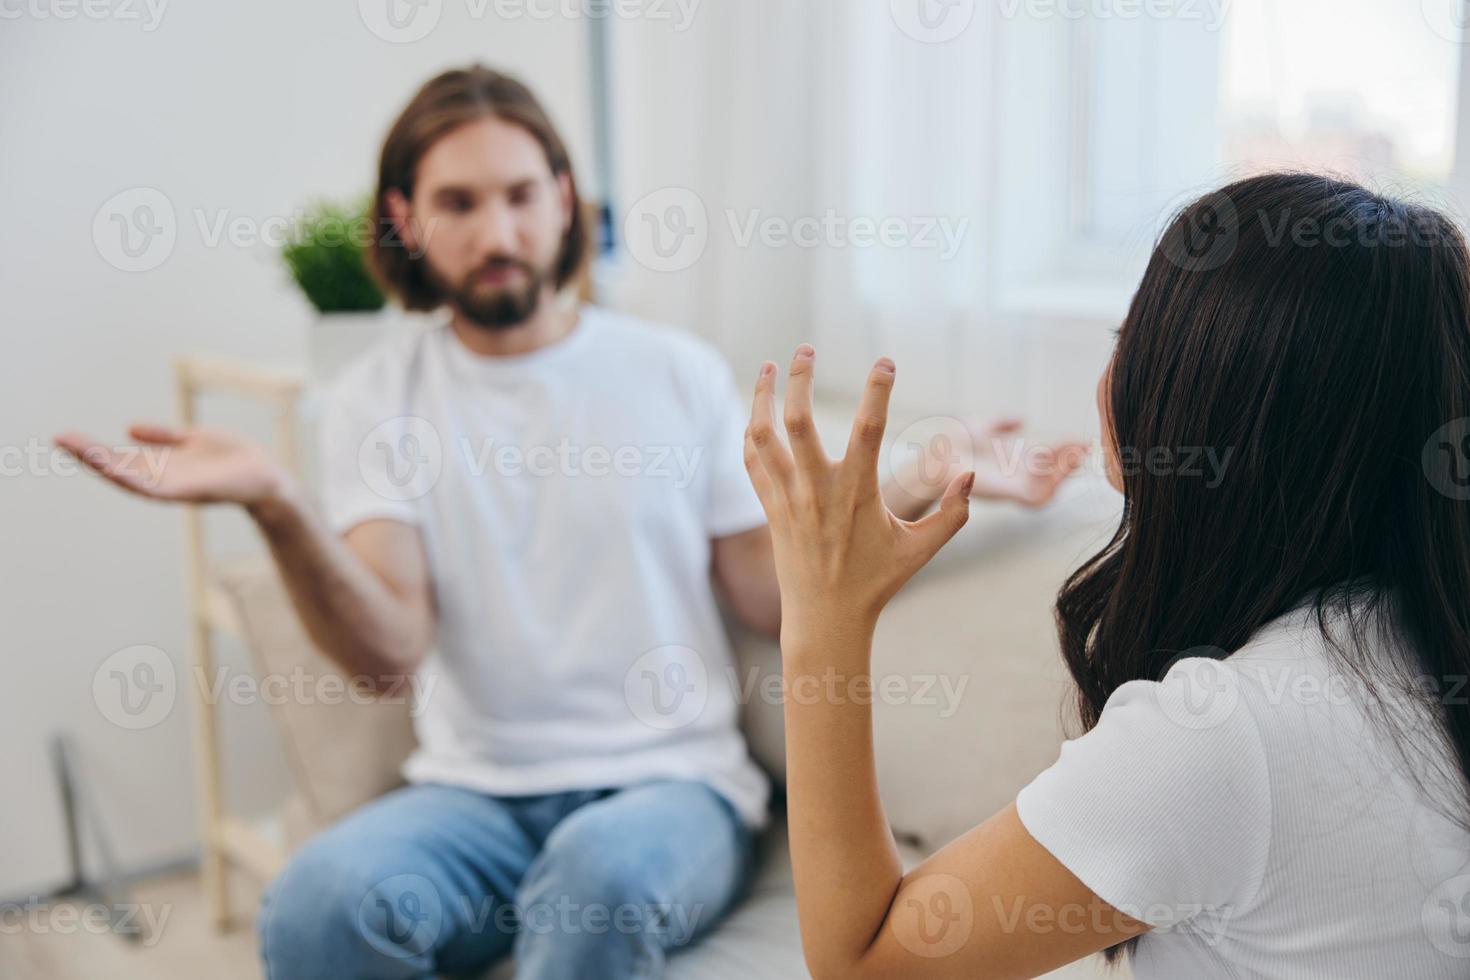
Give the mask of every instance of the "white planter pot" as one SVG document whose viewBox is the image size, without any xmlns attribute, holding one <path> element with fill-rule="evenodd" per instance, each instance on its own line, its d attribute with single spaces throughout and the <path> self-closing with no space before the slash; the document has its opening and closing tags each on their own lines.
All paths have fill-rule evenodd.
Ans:
<svg viewBox="0 0 1470 980">
<path fill-rule="evenodd" d="M 320 314 L 315 322 L 310 326 L 307 341 L 307 364 L 308 376 L 314 384 L 323 384 L 331 381 L 341 370 L 383 338 L 395 319 L 394 311 L 386 306 L 383 310 L 367 312 L 347 312 Z"/>
</svg>

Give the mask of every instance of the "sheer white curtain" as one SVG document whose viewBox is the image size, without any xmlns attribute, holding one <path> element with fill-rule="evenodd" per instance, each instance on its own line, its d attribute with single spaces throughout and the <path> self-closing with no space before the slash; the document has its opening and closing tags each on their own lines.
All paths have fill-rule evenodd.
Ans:
<svg viewBox="0 0 1470 980">
<path fill-rule="evenodd" d="M 1173 207 L 1207 186 L 1215 160 L 1214 100 L 1218 38 L 1211 23 L 1189 18 L 1086 19 L 1066 14 L 1066 5 L 925 0 L 850 3 L 825 33 L 816 60 L 816 160 L 814 188 L 839 213 L 896 222 L 915 236 L 899 247 L 823 249 L 815 256 L 813 324 L 830 364 L 835 352 L 844 363 L 835 384 L 860 372 L 880 352 L 899 360 L 902 399 L 915 409 L 1019 413 L 1055 431 L 1092 423 L 1091 387 L 1111 342 L 1106 328 L 1120 319 L 1157 230 Z M 919 237 L 933 222 L 943 231 L 937 244 Z"/>
<path fill-rule="evenodd" d="M 686 31 L 636 20 L 614 24 L 613 70 L 619 206 L 631 220 L 682 227 L 702 220 L 703 247 L 696 259 L 661 269 L 628 246 L 620 278 L 626 306 L 694 327 L 721 345 L 743 378 L 764 358 L 783 359 L 801 339 L 815 342 L 822 360 L 818 383 L 828 395 L 851 396 L 874 357 L 887 353 L 900 363 L 896 404 L 907 413 L 1007 412 L 1043 420 L 1043 429 L 1072 432 L 1091 419 L 1091 387 L 1111 339 L 1104 328 L 1121 304 L 1073 303 L 1052 280 L 1073 221 L 1069 162 L 1077 141 L 1073 19 L 1025 16 L 1025 5 L 929 0 L 703 0 Z M 650 216 L 639 204 L 666 192 L 690 193 L 675 215 L 663 204 Z"/>
<path fill-rule="evenodd" d="M 612 95 L 620 257 L 615 275 L 622 304 L 639 312 L 693 329 L 720 345 L 744 383 L 764 358 L 781 359 L 810 334 L 813 254 L 804 248 L 762 245 L 759 236 L 744 235 L 752 221 L 785 220 L 809 210 L 813 180 L 812 49 L 830 21 L 825 4 L 771 0 L 702 0 L 683 31 L 652 19 L 613 22 Z M 683 228 L 697 233 L 690 251 L 662 260 L 637 239 L 646 223 L 669 236 Z"/>
<path fill-rule="evenodd" d="M 831 21 L 814 60 L 818 129 L 815 134 L 817 207 L 845 221 L 846 231 L 816 254 L 813 285 L 814 333 L 826 362 L 826 384 L 841 391 L 862 378 L 873 357 L 888 353 L 900 364 L 900 394 L 907 403 L 955 407 L 974 383 L 974 359 L 990 333 L 994 271 L 986 261 L 994 246 L 997 44 L 990 4 L 932 4 L 931 14 L 957 18 L 934 36 L 915 17 L 927 0 L 849 3 Z M 859 233 L 875 226 L 890 231 L 873 242 Z M 925 39 L 958 30 L 958 35 L 940 42 Z"/>
</svg>

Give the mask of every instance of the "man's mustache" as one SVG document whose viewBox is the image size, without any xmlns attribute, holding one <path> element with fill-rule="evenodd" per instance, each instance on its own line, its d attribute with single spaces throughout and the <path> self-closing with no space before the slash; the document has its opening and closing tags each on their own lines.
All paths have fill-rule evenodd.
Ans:
<svg viewBox="0 0 1470 980">
<path fill-rule="evenodd" d="M 483 274 L 502 271 L 511 268 L 519 269 L 530 279 L 537 277 L 534 267 L 526 261 L 509 257 L 497 257 L 489 260 L 471 272 L 467 277 L 467 281 L 472 282 L 479 278 Z"/>
</svg>

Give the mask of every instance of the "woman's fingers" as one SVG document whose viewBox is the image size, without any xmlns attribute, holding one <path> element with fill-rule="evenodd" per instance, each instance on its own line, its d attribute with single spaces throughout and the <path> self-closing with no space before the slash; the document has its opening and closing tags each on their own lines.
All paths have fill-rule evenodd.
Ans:
<svg viewBox="0 0 1470 980">
<path fill-rule="evenodd" d="M 885 357 L 879 359 L 870 371 L 853 424 L 844 462 L 845 467 L 853 468 L 864 477 L 871 475 L 876 480 L 876 469 L 887 419 L 889 400 L 895 377 L 895 362 Z"/>
<path fill-rule="evenodd" d="M 791 455 L 779 438 L 774 421 L 774 389 L 777 369 L 773 362 L 764 362 L 755 387 L 750 425 L 747 431 L 747 437 L 773 488 L 782 493 L 792 480 L 794 467 Z"/>
<path fill-rule="evenodd" d="M 969 514 L 969 496 L 975 481 L 975 471 L 969 471 L 954 478 L 941 498 L 938 508 L 920 520 L 909 525 L 917 545 L 919 565 L 926 562 L 966 524 Z"/>
<path fill-rule="evenodd" d="M 744 439 L 743 453 L 745 466 L 753 487 L 769 519 L 772 515 L 773 498 L 771 481 L 760 459 L 748 426 Z"/>
<path fill-rule="evenodd" d="M 808 344 L 798 345 L 791 363 L 784 407 L 784 422 L 792 452 L 798 465 L 809 472 L 818 472 L 826 469 L 829 463 L 816 430 L 813 417 L 813 385 L 814 349 Z"/>
</svg>

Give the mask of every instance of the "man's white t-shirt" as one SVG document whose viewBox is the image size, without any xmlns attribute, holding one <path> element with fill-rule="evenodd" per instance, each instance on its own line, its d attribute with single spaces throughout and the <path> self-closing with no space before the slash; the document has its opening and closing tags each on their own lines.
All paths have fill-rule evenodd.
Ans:
<svg viewBox="0 0 1470 980">
<path fill-rule="evenodd" d="M 1018 795 L 1017 810 L 1029 833 L 1105 902 L 1156 927 L 1140 939 L 1131 967 L 1139 980 L 1255 977 L 1424 980 L 1470 976 L 1470 834 L 1451 816 L 1463 818 L 1463 802 L 1435 772 L 1456 771 L 1424 712 L 1409 699 L 1390 694 L 1381 706 L 1335 658 L 1310 608 L 1279 618 L 1226 660 L 1186 657 L 1172 667 L 1162 682 L 1131 681 L 1114 691 L 1093 731 L 1064 745 L 1059 760 Z M 1391 715 L 1408 734 L 1407 761 L 1383 724 Z M 1402 653 L 1372 650 L 1378 664 L 1405 664 Z M 1328 623 L 1332 635 L 1347 643 L 1347 630 L 1340 612 Z M 1464 697 L 1468 692 L 1442 688 L 1444 697 Z"/>
<path fill-rule="evenodd" d="M 338 532 L 375 517 L 415 524 L 425 540 L 437 611 L 436 650 L 420 670 L 416 724 L 419 746 L 404 768 L 410 782 L 450 783 L 497 795 L 530 795 L 673 779 L 702 780 L 726 798 L 749 825 L 764 823 L 769 788 L 739 733 L 731 654 L 710 581 L 711 539 L 760 527 L 766 520 L 743 467 L 742 446 L 748 412 L 726 364 L 712 347 L 690 335 L 594 307 L 582 307 L 579 322 L 563 340 L 524 355 L 487 357 L 470 352 L 445 325 L 384 343 L 346 370 L 331 390 L 321 424 L 321 489 L 327 521 Z"/>
</svg>

